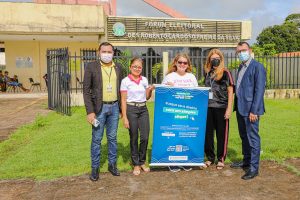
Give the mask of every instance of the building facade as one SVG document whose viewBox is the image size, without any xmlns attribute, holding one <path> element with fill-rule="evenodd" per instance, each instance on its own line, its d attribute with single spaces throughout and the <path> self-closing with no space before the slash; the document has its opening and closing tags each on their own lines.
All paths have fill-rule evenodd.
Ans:
<svg viewBox="0 0 300 200">
<path fill-rule="evenodd" d="M 195 54 L 205 54 L 208 49 L 215 47 L 226 49 L 234 48 L 237 42 L 251 39 L 251 21 L 185 19 L 133 17 L 115 17 L 106 15 L 102 5 L 84 5 L 33 3 L 0 2 L 0 41 L 5 50 L 5 70 L 9 71 L 10 75 L 18 74 L 19 80 L 27 87 L 31 86 L 27 78 L 32 78 L 37 82 L 41 82 L 44 88 L 43 76 L 47 70 L 46 53 L 47 49 L 60 48 L 68 47 L 71 54 L 80 53 L 81 49 L 96 49 L 101 42 L 108 41 L 112 43 L 119 52 L 126 51 L 131 51 L 131 55 L 142 54 L 152 49 L 157 55 L 167 51 L 172 55 L 179 51 L 183 50 Z"/>
</svg>

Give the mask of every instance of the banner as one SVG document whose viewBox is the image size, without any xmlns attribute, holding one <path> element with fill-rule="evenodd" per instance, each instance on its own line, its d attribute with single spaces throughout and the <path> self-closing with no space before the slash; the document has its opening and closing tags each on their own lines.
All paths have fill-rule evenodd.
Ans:
<svg viewBox="0 0 300 200">
<path fill-rule="evenodd" d="M 206 123 L 208 103 L 209 94 L 208 89 L 210 88 L 182 88 L 157 85 L 155 91 L 154 125 L 153 136 L 151 166 L 199 166 L 203 165 L 204 159 L 204 147 Z"/>
</svg>

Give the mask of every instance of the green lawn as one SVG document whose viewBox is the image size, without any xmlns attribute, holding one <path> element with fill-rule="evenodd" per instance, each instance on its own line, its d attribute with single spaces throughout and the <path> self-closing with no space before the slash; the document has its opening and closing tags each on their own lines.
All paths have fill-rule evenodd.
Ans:
<svg viewBox="0 0 300 200">
<path fill-rule="evenodd" d="M 16 131 L 10 138 L 10 139 L 0 143 L 0 179 L 34 178 L 35 179 L 51 179 L 64 176 L 71 176 L 84 174 L 90 172 L 90 154 L 91 128 L 87 123 L 85 117 L 85 111 L 83 107 L 77 107 L 72 110 L 73 114 L 71 117 L 65 116 L 55 113 L 51 113 L 45 117 L 38 117 L 34 123 L 24 126 Z M 281 162 L 287 158 L 300 157 L 300 99 L 292 100 L 266 100 L 266 114 L 261 118 L 260 129 L 260 135 L 262 139 L 262 153 L 261 158 L 264 160 L 275 160 Z M 118 168 L 123 171 L 130 170 L 129 138 L 128 131 L 120 124 L 118 134 Z M 236 121 L 234 112 L 230 124 L 230 132 L 228 148 L 228 157 L 226 162 L 241 159 L 241 142 L 238 134 Z M 103 138 L 102 147 L 101 172 L 107 171 L 107 147 L 106 138 Z M 153 103 L 148 103 L 151 119 L 151 128 L 153 121 Z M 149 144 L 149 152 L 148 161 L 150 162 L 151 147 L 152 139 L 152 129 Z"/>
</svg>

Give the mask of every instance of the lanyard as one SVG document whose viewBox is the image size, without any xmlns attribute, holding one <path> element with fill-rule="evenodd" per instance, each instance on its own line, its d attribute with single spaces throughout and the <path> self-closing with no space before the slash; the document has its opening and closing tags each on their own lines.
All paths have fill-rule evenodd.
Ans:
<svg viewBox="0 0 300 200">
<path fill-rule="evenodd" d="M 106 74 L 107 75 L 109 79 L 109 84 L 110 82 L 111 75 L 112 73 L 112 68 L 114 67 L 110 67 L 111 69 L 110 68 L 110 73 L 109 75 L 105 69 L 105 66 L 103 69 Z"/>
<path fill-rule="evenodd" d="M 211 73 L 207 73 L 207 77 L 206 78 L 209 78 L 210 86 L 211 86 L 211 91 L 213 90 L 213 83 L 215 82 L 215 79 L 214 79 L 215 78 L 215 74 L 213 76 L 210 76 Z M 210 77 L 209 76 L 210 76 Z"/>
</svg>

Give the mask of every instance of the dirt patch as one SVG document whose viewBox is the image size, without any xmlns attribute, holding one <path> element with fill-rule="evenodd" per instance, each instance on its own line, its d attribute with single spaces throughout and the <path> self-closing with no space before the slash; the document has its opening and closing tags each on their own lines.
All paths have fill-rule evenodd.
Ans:
<svg viewBox="0 0 300 200">
<path fill-rule="evenodd" d="M 108 173 L 100 173 L 100 180 L 97 182 L 92 182 L 88 179 L 88 175 L 63 178 L 51 181 L 43 181 L 37 182 L 33 180 L 20 180 L 0 181 L 0 199 L 99 199 L 196 199 L 245 199 L 249 200 L 256 199 L 300 199 L 300 178 L 294 174 L 289 172 L 283 167 L 276 163 L 272 162 L 262 162 L 260 175 L 254 179 L 245 181 L 240 178 L 245 173 L 241 170 L 231 169 L 228 165 L 222 170 L 218 170 L 213 166 L 203 170 L 195 169 L 189 172 L 184 172 L 172 173 L 168 171 L 159 170 L 155 170 L 149 173 L 143 173 L 137 177 L 128 172 L 123 172 L 120 177 L 114 177 Z"/>
<path fill-rule="evenodd" d="M 0 142 L 4 140 L 8 139 L 9 135 L 18 128 L 23 125 L 32 122 L 38 114 L 44 115 L 50 112 L 47 108 L 47 97 L 41 97 L 39 98 L 19 98 L 13 99 L 1 98 L 0 103 Z"/>
<path fill-rule="evenodd" d="M 300 172 L 300 159 L 298 158 L 291 158 L 293 159 L 289 159 L 285 161 L 285 163 L 292 166 L 296 168 L 296 170 Z"/>
</svg>

